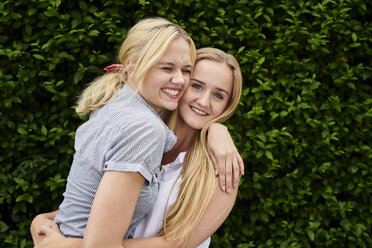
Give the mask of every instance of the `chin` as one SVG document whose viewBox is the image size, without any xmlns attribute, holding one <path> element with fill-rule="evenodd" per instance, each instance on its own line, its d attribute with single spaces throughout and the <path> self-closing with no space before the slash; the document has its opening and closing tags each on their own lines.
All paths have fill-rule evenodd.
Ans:
<svg viewBox="0 0 372 248">
<path fill-rule="evenodd" d="M 164 108 L 171 111 L 175 110 L 178 106 L 178 104 L 167 104 L 169 105 L 164 105 Z"/>
<path fill-rule="evenodd" d="M 202 123 L 198 123 L 190 125 L 193 129 L 197 130 L 201 130 L 204 126 L 206 123 L 200 124 Z"/>
</svg>

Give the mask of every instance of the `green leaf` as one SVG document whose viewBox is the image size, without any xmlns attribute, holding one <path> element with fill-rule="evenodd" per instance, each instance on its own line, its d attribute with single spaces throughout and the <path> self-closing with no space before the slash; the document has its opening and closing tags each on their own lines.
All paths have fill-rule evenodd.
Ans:
<svg viewBox="0 0 372 248">
<path fill-rule="evenodd" d="M 139 0 L 139 3 L 143 6 L 150 4 L 150 2 L 145 0 Z"/>
<path fill-rule="evenodd" d="M 39 72 L 40 77 L 41 76 L 45 76 L 46 77 L 50 76 L 51 72 L 50 74 L 50 71 L 47 70 L 43 70 Z"/>
<path fill-rule="evenodd" d="M 47 135 L 47 130 L 45 126 L 43 125 L 41 129 L 41 133 L 45 136 Z"/>
<path fill-rule="evenodd" d="M 55 0 L 55 6 L 56 8 L 60 6 L 62 0 Z"/>
<path fill-rule="evenodd" d="M 261 57 L 258 61 L 258 64 L 261 65 L 265 62 L 265 57 Z"/>
<path fill-rule="evenodd" d="M 257 136 L 261 141 L 266 142 L 266 135 L 264 133 L 260 133 L 258 134 L 257 135 Z"/>
<path fill-rule="evenodd" d="M 360 47 L 361 45 L 361 43 L 357 42 L 350 44 L 349 47 L 354 48 Z"/>
<path fill-rule="evenodd" d="M 234 10 L 237 14 L 242 15 L 244 14 L 240 9 L 236 9 Z"/>
<path fill-rule="evenodd" d="M 24 193 L 26 194 L 19 195 L 16 199 L 15 201 L 18 202 L 22 201 L 26 201 L 30 203 L 32 203 L 33 199 L 34 198 L 30 195 L 28 194 L 30 193 Z"/>
<path fill-rule="evenodd" d="M 23 128 L 19 128 L 17 129 L 18 133 L 19 133 L 23 135 L 27 135 L 29 133 Z"/>
<path fill-rule="evenodd" d="M 88 8 L 88 4 L 84 1 L 79 1 L 79 5 L 80 9 L 85 10 L 89 9 Z"/>
<path fill-rule="evenodd" d="M 68 52 L 63 51 L 57 55 L 61 58 L 62 58 L 72 61 L 76 60 L 75 59 L 72 55 L 67 53 Z"/>
<path fill-rule="evenodd" d="M 58 15 L 58 12 L 54 9 L 49 9 L 46 11 L 44 11 L 44 14 L 48 17 L 53 17 Z"/>
<path fill-rule="evenodd" d="M 0 220 L 0 233 L 5 233 L 9 228 L 9 226 L 4 222 Z"/>
<path fill-rule="evenodd" d="M 256 140 L 256 142 L 260 148 L 265 149 L 265 144 L 263 142 Z"/>
<path fill-rule="evenodd" d="M 354 33 L 352 33 L 352 38 L 355 43 L 357 40 L 357 35 Z"/>
<path fill-rule="evenodd" d="M 28 10 L 27 8 L 26 14 L 29 16 L 31 16 L 37 12 L 37 9 L 35 8 L 29 8 Z"/>
<path fill-rule="evenodd" d="M 263 157 L 261 156 L 265 153 L 264 152 L 263 150 L 259 150 L 256 154 L 256 158 L 259 159 L 261 157 Z"/>
<path fill-rule="evenodd" d="M 306 232 L 308 236 L 311 241 L 314 241 L 315 237 L 315 235 L 313 231 L 309 229 L 307 229 Z"/>
<path fill-rule="evenodd" d="M 82 77 L 83 79 L 84 74 L 82 72 L 78 71 L 76 73 L 75 71 L 74 80 L 75 85 L 76 84 L 80 81 L 81 81 Z"/>
<path fill-rule="evenodd" d="M 32 34 L 32 27 L 30 25 L 26 25 L 25 28 L 27 34 L 30 35 Z"/>
<path fill-rule="evenodd" d="M 357 166 L 353 165 L 349 167 L 351 168 L 350 169 L 353 174 L 355 174 L 359 169 Z"/>
<path fill-rule="evenodd" d="M 244 52 L 245 46 L 243 46 L 239 48 L 238 53 L 238 54 L 242 52 L 243 50 Z"/>
<path fill-rule="evenodd" d="M 93 36 L 91 37 L 99 36 L 99 33 L 101 33 L 97 30 L 93 30 L 89 32 L 88 36 Z"/>
<path fill-rule="evenodd" d="M 45 60 L 43 56 L 39 54 L 33 54 L 33 58 L 34 57 L 39 60 L 43 60 L 44 61 Z"/>
<path fill-rule="evenodd" d="M 274 160 L 271 152 L 267 150 L 265 152 L 266 157 L 271 160 Z"/>
</svg>

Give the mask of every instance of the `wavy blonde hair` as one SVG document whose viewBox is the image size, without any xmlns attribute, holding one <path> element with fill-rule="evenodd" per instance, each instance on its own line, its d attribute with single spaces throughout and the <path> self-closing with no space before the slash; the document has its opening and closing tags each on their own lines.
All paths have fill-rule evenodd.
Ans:
<svg viewBox="0 0 372 248">
<path fill-rule="evenodd" d="M 183 162 L 182 173 L 182 181 L 180 187 L 179 193 L 175 202 L 170 208 L 164 219 L 163 228 L 158 235 L 165 235 L 165 238 L 171 240 L 177 240 L 179 245 L 182 247 L 186 245 L 188 236 L 192 230 L 198 224 L 204 213 L 215 191 L 217 183 L 212 162 L 208 154 L 206 145 L 207 141 L 206 135 L 209 127 L 212 123 L 220 123 L 226 121 L 233 113 L 239 103 L 242 87 L 242 76 L 239 64 L 233 56 L 215 48 L 203 48 L 197 50 L 195 65 L 202 60 L 210 60 L 215 62 L 227 64 L 231 69 L 233 73 L 233 87 L 232 94 L 224 111 L 221 115 L 207 123 L 200 132 L 189 150 L 186 154 Z M 170 127 L 174 128 L 177 114 L 175 110 L 168 122 Z"/>
<path fill-rule="evenodd" d="M 131 28 L 122 44 L 118 55 L 118 59 L 122 65 L 123 69 L 117 72 L 108 72 L 94 80 L 83 92 L 78 101 L 76 112 L 80 114 L 87 114 L 91 111 L 101 107 L 116 96 L 118 90 L 122 87 L 126 80 L 129 69 L 133 74 L 133 85 L 137 87 L 136 91 L 140 91 L 145 77 L 148 71 L 163 55 L 171 42 L 175 39 L 181 37 L 185 39 L 190 44 L 190 55 L 193 66 L 195 59 L 195 53 L 196 49 L 193 41 L 186 31 L 176 24 L 166 19 L 158 17 L 144 19 L 140 21 Z"/>
</svg>

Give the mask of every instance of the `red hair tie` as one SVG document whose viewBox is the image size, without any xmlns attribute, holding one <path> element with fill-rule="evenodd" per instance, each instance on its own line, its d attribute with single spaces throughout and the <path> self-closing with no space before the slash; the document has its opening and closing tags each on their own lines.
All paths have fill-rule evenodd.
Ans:
<svg viewBox="0 0 372 248">
<path fill-rule="evenodd" d="M 105 71 L 109 71 L 113 72 L 120 71 L 122 68 L 122 64 L 113 64 L 109 66 L 108 66 L 103 69 Z"/>
</svg>

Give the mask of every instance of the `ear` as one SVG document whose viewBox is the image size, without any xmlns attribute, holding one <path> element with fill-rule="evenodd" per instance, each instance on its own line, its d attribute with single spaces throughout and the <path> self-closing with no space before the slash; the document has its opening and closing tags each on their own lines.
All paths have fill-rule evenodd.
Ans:
<svg viewBox="0 0 372 248">
<path fill-rule="evenodd" d="M 125 68 L 126 68 L 126 72 L 129 79 L 130 78 L 133 76 L 134 62 L 133 62 L 130 60 L 129 59 L 126 63 Z"/>
</svg>

